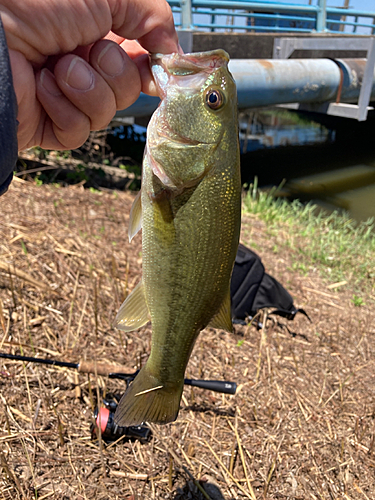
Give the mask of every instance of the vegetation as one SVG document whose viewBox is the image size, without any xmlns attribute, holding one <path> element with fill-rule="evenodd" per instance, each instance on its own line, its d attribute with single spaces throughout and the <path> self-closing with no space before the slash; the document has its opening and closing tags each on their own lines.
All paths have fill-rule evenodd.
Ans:
<svg viewBox="0 0 375 500">
<path fill-rule="evenodd" d="M 304 204 L 297 200 L 290 202 L 286 199 L 277 197 L 279 188 L 267 192 L 259 191 L 256 178 L 254 182 L 250 187 L 244 200 L 244 212 L 255 215 L 266 223 L 268 235 L 276 240 L 274 248 L 276 254 L 280 248 L 287 248 L 293 255 L 295 261 L 294 268 L 306 273 L 310 268 L 317 268 L 324 277 L 332 282 L 346 281 L 357 289 L 373 289 L 375 285 L 375 247 L 374 218 L 358 223 L 347 214 L 336 211 L 328 213 L 312 203 Z"/>
<path fill-rule="evenodd" d="M 375 317 L 374 301 L 369 295 L 346 286 L 329 290 L 316 271 L 305 277 L 300 271 L 302 265 L 328 269 L 297 252 L 308 247 L 313 239 L 299 234 L 315 226 L 312 215 L 257 191 L 254 185 L 246 201 L 257 214 L 243 211 L 243 237 L 251 233 L 251 246 L 262 245 L 261 255 L 268 272 L 286 286 L 296 304 L 308 313 L 312 321 L 298 314 L 292 322 L 260 311 L 261 330 L 254 325 L 236 325 L 233 333 L 208 328 L 200 334 L 188 364 L 187 378 L 234 381 L 237 385 L 236 395 L 222 394 L 191 387 L 184 389 L 179 418 L 167 426 L 150 426 L 153 436 L 151 443 L 129 442 L 122 438 L 109 444 L 99 432 L 91 439 L 90 426 L 95 408 L 102 405 L 102 397 L 120 398 L 126 387 L 125 381 L 62 367 L 0 359 L 1 406 L 0 417 L 0 499 L 165 500 L 247 500 L 313 499 L 358 500 L 374 499 Z M 75 186 L 38 185 L 20 179 L 13 181 L 8 192 L 0 199 L 2 219 L 0 227 L 0 339 L 1 352 L 67 361 L 94 360 L 99 364 L 122 364 L 124 373 L 131 373 L 143 366 L 150 351 L 151 325 L 127 334 L 111 327 L 124 297 L 141 279 L 141 234 L 129 242 L 127 231 L 129 213 L 136 194 L 125 191 L 79 189 Z M 321 221 L 314 235 L 332 228 Z M 292 268 L 292 256 L 299 267 Z"/>
</svg>

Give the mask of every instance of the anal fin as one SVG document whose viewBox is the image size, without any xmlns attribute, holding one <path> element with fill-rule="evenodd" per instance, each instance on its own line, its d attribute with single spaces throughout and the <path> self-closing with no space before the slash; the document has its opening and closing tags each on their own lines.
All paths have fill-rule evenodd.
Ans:
<svg viewBox="0 0 375 500">
<path fill-rule="evenodd" d="M 145 298 L 143 281 L 140 281 L 123 303 L 120 308 L 115 319 L 113 326 L 121 330 L 128 332 L 138 329 L 147 323 L 150 319 L 149 313 Z"/>
<path fill-rule="evenodd" d="M 231 313 L 231 306 L 230 289 L 228 289 L 228 292 L 222 304 L 218 313 L 212 318 L 210 323 L 206 326 L 227 331 L 231 333 L 233 332 L 233 327 Z"/>
</svg>

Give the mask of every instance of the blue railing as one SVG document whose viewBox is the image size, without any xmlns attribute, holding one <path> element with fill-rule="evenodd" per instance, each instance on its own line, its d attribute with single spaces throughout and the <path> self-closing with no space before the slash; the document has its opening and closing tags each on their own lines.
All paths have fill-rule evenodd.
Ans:
<svg viewBox="0 0 375 500">
<path fill-rule="evenodd" d="M 326 0 L 316 0 L 316 5 L 282 3 L 273 1 L 223 0 L 168 0 L 174 13 L 176 26 L 186 30 L 205 31 L 266 32 L 318 32 L 365 35 L 375 35 L 375 9 L 371 12 L 347 8 L 327 7 Z"/>
</svg>

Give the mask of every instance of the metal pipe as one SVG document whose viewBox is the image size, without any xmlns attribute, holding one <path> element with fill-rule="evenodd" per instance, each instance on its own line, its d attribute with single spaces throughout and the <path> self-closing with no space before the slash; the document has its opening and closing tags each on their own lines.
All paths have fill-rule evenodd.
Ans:
<svg viewBox="0 0 375 500">
<path fill-rule="evenodd" d="M 330 59 L 295 59 L 273 60 L 233 60 L 229 62 L 229 67 L 236 81 L 240 108 L 263 106 L 275 104 L 283 104 L 295 102 L 304 103 L 335 102 L 341 80 L 340 67 L 343 72 L 343 81 L 340 102 L 357 102 L 359 96 L 366 67 L 367 59 L 362 59 L 339 59 L 335 61 Z M 371 87 L 371 99 L 375 99 L 375 80 Z"/>
<path fill-rule="evenodd" d="M 318 8 L 316 24 L 316 28 L 317 32 L 322 32 L 326 30 L 326 0 L 318 0 Z"/>
<path fill-rule="evenodd" d="M 195 7 L 214 7 L 217 9 L 226 9 L 224 10 L 232 9 L 261 11 L 276 12 L 300 12 L 317 13 L 319 9 L 317 6 L 307 6 L 295 4 L 282 4 L 275 2 L 259 2 L 227 0 L 226 1 L 214 0 L 193 0 L 192 5 Z"/>
<path fill-rule="evenodd" d="M 202 14 L 202 8 L 210 9 L 212 18 L 216 18 L 216 15 L 224 15 L 228 13 L 228 10 L 235 11 L 232 15 L 237 16 L 244 12 L 258 13 L 263 14 L 267 11 L 275 22 L 275 27 L 253 27 L 257 31 L 283 31 L 278 26 L 279 14 L 283 13 L 288 17 L 297 14 L 308 15 L 312 15 L 314 20 L 314 27 L 317 32 L 332 31 L 327 29 L 327 23 L 336 24 L 342 16 L 343 12 L 343 8 L 333 7 L 326 7 L 327 0 L 318 0 L 318 5 L 302 5 L 265 1 L 264 2 L 247 0 L 186 0 L 191 3 L 195 10 L 194 12 L 186 13 L 188 7 L 185 0 L 168 0 L 171 6 L 181 11 L 181 17 L 187 19 L 190 14 L 190 26 L 198 27 L 198 24 L 193 22 L 193 17 Z M 353 26 L 353 34 L 357 31 L 357 26 L 364 26 L 371 29 L 371 24 L 358 23 L 358 17 L 374 19 L 375 12 L 356 10 L 358 9 L 345 9 L 345 18 L 354 17 L 355 21 L 345 21 L 346 26 Z M 212 32 L 222 27 L 218 25 L 214 22 L 200 24 L 199 27 L 209 28 Z M 296 32 L 301 31 L 290 26 L 288 31 Z M 243 29 L 244 27 L 236 26 L 231 29 Z M 308 27 L 305 31 L 311 31 Z M 216 14 L 215 9 L 220 11 Z M 246 30 L 250 28 L 245 27 Z"/>
<path fill-rule="evenodd" d="M 327 7 L 326 10 L 327 14 L 337 14 L 341 15 L 345 14 L 346 17 L 352 16 L 365 17 L 374 18 L 374 11 L 364 11 L 353 9 L 346 9 L 331 7 Z"/>
<path fill-rule="evenodd" d="M 240 29 L 249 31 L 250 30 L 258 31 L 275 32 L 283 32 L 290 33 L 290 27 L 281 27 L 273 26 L 275 27 L 263 26 L 247 26 L 233 25 L 230 29 Z M 195 28 L 224 29 L 228 29 L 228 24 L 206 24 L 208 23 L 201 24 L 199 23 L 194 25 Z M 309 32 L 309 28 L 293 28 L 293 33 L 305 33 Z"/>
<path fill-rule="evenodd" d="M 312 103 L 335 102 L 341 80 L 340 67 L 343 72 L 343 81 L 340 99 L 341 102 L 357 102 L 359 97 L 367 59 L 339 59 L 335 61 L 328 59 L 313 59 L 249 60 L 232 59 L 229 64 L 229 68 L 232 73 L 237 85 L 238 99 L 238 105 L 240 109 L 292 103 Z M 142 94 L 140 98 L 131 106 L 125 110 L 119 111 L 115 116 L 150 116 L 157 106 L 160 99 Z M 371 99 L 375 100 L 375 81 L 372 82 Z"/>
<path fill-rule="evenodd" d="M 158 105 L 160 101 L 159 97 L 151 96 L 147 95 L 142 92 L 136 102 L 126 109 L 117 111 L 115 117 L 137 117 L 150 116 L 154 112 Z"/>
<path fill-rule="evenodd" d="M 356 9 L 345 9 L 334 7 L 325 7 L 311 5 L 289 4 L 283 4 L 276 2 L 259 2 L 231 0 L 192 0 L 193 7 L 208 7 L 226 10 L 231 9 L 260 11 L 275 12 L 295 12 L 318 13 L 323 7 L 327 14 L 335 14 L 349 16 L 369 17 L 374 18 L 374 12 L 370 11 L 363 11 Z M 170 5 L 178 5 L 178 2 L 169 0 Z M 326 3 L 326 0 L 319 0 L 322 2 Z"/>
<path fill-rule="evenodd" d="M 340 70 L 332 60 L 326 59 L 299 59 L 277 60 L 252 60 L 232 60 L 229 67 L 236 81 L 239 106 L 241 108 L 259 107 L 274 104 L 283 104 L 295 102 L 324 102 L 334 100 L 340 80 Z"/>
<path fill-rule="evenodd" d="M 240 18 L 242 17 L 249 18 L 273 20 L 277 19 L 289 21 L 293 20 L 315 23 L 316 18 L 314 17 L 301 16 L 299 13 L 295 14 L 268 14 L 264 13 L 244 12 L 236 12 L 234 16 Z M 202 15 L 202 14 L 211 15 L 214 13 L 214 9 L 200 9 L 197 14 Z M 215 12 L 215 17 L 219 16 L 224 17 L 226 16 L 226 13 Z M 334 23 L 338 23 L 337 19 L 332 19 L 328 22 Z M 211 25 L 216 26 L 215 22 L 211 22 Z M 241 29 L 247 28 L 245 26 L 241 26 Z M 311 31 L 307 27 L 305 31 Z M 204 22 L 203 26 L 207 26 Z M 195 27 L 199 26 L 195 23 Z M 251 26 L 252 29 L 256 27 Z"/>
<path fill-rule="evenodd" d="M 181 29 L 186 30 L 191 30 L 193 25 L 192 12 L 192 7 L 191 0 L 182 0 L 181 3 Z"/>
</svg>

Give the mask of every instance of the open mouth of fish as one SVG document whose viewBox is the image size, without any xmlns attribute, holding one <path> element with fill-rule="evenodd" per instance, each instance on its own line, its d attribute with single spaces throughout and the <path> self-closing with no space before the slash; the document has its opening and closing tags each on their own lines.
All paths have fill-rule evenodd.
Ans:
<svg viewBox="0 0 375 500">
<path fill-rule="evenodd" d="M 157 65 L 162 66 L 165 72 L 171 76 L 184 76 L 197 74 L 202 72 L 206 73 L 210 73 L 215 69 L 225 65 L 229 62 L 229 58 L 225 51 L 218 49 L 216 50 L 191 54 L 180 54 L 176 53 L 164 55 L 165 54 L 152 54 L 151 57 L 152 66 Z"/>
<path fill-rule="evenodd" d="M 165 98 L 166 92 L 166 87 L 172 85 L 182 88 L 200 88 L 209 75 L 216 69 L 227 65 L 229 59 L 227 54 L 222 49 L 194 54 L 179 54 L 175 53 L 166 55 L 160 54 L 151 54 L 151 61 L 152 71 L 161 99 Z"/>
</svg>

